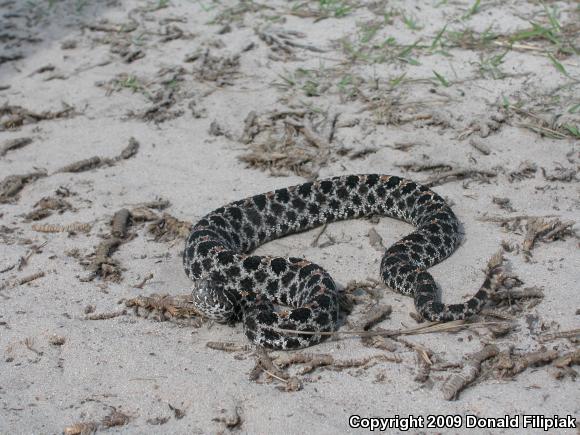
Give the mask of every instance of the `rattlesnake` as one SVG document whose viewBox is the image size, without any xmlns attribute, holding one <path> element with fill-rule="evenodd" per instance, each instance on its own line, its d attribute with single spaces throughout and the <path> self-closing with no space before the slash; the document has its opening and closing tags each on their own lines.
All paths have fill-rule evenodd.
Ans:
<svg viewBox="0 0 580 435">
<path fill-rule="evenodd" d="M 396 176 L 371 174 L 340 176 L 280 189 L 233 202 L 215 210 L 197 222 L 186 242 L 183 258 L 185 271 L 194 282 L 192 300 L 196 309 L 208 318 L 225 323 L 242 319 L 247 338 L 260 345 L 277 349 L 291 349 L 309 346 L 319 342 L 326 336 L 315 333 L 333 331 L 337 324 L 339 310 L 337 288 L 331 276 L 321 267 L 304 259 L 249 255 L 258 245 L 283 236 L 307 230 L 328 222 L 377 215 L 397 218 L 417 226 L 416 230 L 387 249 L 381 261 L 380 274 L 385 284 L 396 291 L 414 297 L 416 309 L 423 318 L 432 321 L 447 321 L 466 318 L 478 312 L 495 286 L 494 279 L 498 271 L 490 270 L 480 290 L 466 303 L 447 305 L 437 301 L 436 283 L 426 269 L 445 259 L 458 247 L 461 237 L 458 220 L 444 199 L 426 187 Z M 280 330 L 310 331 L 310 336 Z"/>
</svg>

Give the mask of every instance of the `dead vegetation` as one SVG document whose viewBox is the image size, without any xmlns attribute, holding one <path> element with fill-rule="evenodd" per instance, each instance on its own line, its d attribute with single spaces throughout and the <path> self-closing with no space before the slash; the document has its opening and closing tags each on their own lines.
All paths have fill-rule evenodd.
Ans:
<svg viewBox="0 0 580 435">
<path fill-rule="evenodd" d="M 113 158 L 106 158 L 95 156 L 69 164 L 57 170 L 57 173 L 78 173 L 105 166 L 112 166 L 121 160 L 125 160 L 135 156 L 137 153 L 140 145 L 138 141 L 132 137 L 131 137 L 127 146 L 123 149 L 119 155 Z"/>
<path fill-rule="evenodd" d="M 318 53 L 324 52 L 326 50 L 307 44 L 298 42 L 298 40 L 306 37 L 305 33 L 296 31 L 272 28 L 268 28 L 260 30 L 255 30 L 261 40 L 265 42 L 271 49 L 273 53 L 269 57 L 274 60 L 283 60 L 296 59 L 295 50 L 300 49 Z"/>
<path fill-rule="evenodd" d="M 187 221 L 182 221 L 174 217 L 167 213 L 163 213 L 162 216 L 155 220 L 148 226 L 147 231 L 153 236 L 155 241 L 162 242 L 172 241 L 176 239 L 184 239 L 191 233 L 192 223 Z"/>
<path fill-rule="evenodd" d="M 117 238 L 111 238 L 104 240 L 98 244 L 93 254 L 89 255 L 85 261 L 89 274 L 87 277 L 81 279 L 81 281 L 91 281 L 97 277 L 98 277 L 115 282 L 119 282 L 121 279 L 121 270 L 118 261 L 112 258 L 112 255 L 123 241 Z"/>
<path fill-rule="evenodd" d="M 77 222 L 65 225 L 57 224 L 32 224 L 32 230 L 37 232 L 50 233 L 68 232 L 69 234 L 81 232 L 87 233 L 90 232 L 91 228 L 92 227 L 90 223 L 84 223 Z"/>
<path fill-rule="evenodd" d="M 100 429 L 104 429 L 126 425 L 131 421 L 133 417 L 112 407 L 110 413 L 104 417 L 99 421 L 85 421 L 76 423 L 65 427 L 63 431 L 65 435 L 90 435 L 95 433 Z"/>
<path fill-rule="evenodd" d="M 8 176 L 1 181 L 0 182 L 0 204 L 11 202 L 17 200 L 20 192 L 26 185 L 40 178 L 47 176 L 46 172 L 42 171 L 19 175 L 12 175 Z"/>
<path fill-rule="evenodd" d="M 19 138 L 11 139 L 4 141 L 0 149 L 0 157 L 4 157 L 9 151 L 13 151 L 24 147 L 31 144 L 33 142 L 33 138 L 29 137 L 21 137 Z"/>
<path fill-rule="evenodd" d="M 146 318 L 151 316 L 158 321 L 173 321 L 177 323 L 185 323 L 189 322 L 190 326 L 200 327 L 203 321 L 200 314 L 195 308 L 191 300 L 191 294 L 175 295 L 163 295 L 153 294 L 150 296 L 140 296 L 123 301 L 127 307 L 133 308 L 135 314 Z"/>
<path fill-rule="evenodd" d="M 238 158 L 249 166 L 267 170 L 273 175 L 285 175 L 292 173 L 311 179 L 316 178 L 319 169 L 327 164 L 332 158 L 332 147 L 331 142 L 336 124 L 336 116 L 321 116 L 311 111 L 298 109 L 292 110 L 268 112 L 260 115 L 252 111 L 247 115 L 241 141 L 249 146 L 250 151 Z"/>
<path fill-rule="evenodd" d="M 44 219 L 52 215 L 55 211 L 61 214 L 67 211 L 76 211 L 70 203 L 65 198 L 68 194 L 60 194 L 57 192 L 56 196 L 44 197 L 34 205 L 34 210 L 33 210 L 25 215 L 25 219 L 28 221 L 36 221 Z"/>
<path fill-rule="evenodd" d="M 6 103 L 2 106 L 0 106 L 0 131 L 11 130 L 17 129 L 25 125 L 34 124 L 43 121 L 72 117 L 77 114 L 72 106 L 66 105 L 61 110 L 53 111 L 34 112 L 23 107 Z"/>
<path fill-rule="evenodd" d="M 212 55 L 210 49 L 206 49 L 194 56 L 189 57 L 188 61 L 193 63 L 193 72 L 196 78 L 203 81 L 213 82 L 218 86 L 232 86 L 235 79 L 239 74 L 240 62 L 240 54 L 222 56 Z"/>
<path fill-rule="evenodd" d="M 420 183 L 430 187 L 440 185 L 452 181 L 467 179 L 482 182 L 489 182 L 489 179 L 497 176 L 497 172 L 492 170 L 486 170 L 474 168 L 458 168 L 448 163 L 440 163 L 428 162 L 424 163 L 410 162 L 397 164 L 398 167 L 410 172 L 433 172 L 435 174 L 425 179 Z"/>
<path fill-rule="evenodd" d="M 488 216 L 479 219 L 481 220 L 500 224 L 505 231 L 524 234 L 524 238 L 521 245 L 521 249 L 527 262 L 532 258 L 532 251 L 538 242 L 550 243 L 559 240 L 564 240 L 568 237 L 575 237 L 576 233 L 573 227 L 576 222 L 571 220 L 563 221 L 561 219 L 550 216 L 541 217 L 539 216 L 518 215 L 510 217 Z"/>
</svg>

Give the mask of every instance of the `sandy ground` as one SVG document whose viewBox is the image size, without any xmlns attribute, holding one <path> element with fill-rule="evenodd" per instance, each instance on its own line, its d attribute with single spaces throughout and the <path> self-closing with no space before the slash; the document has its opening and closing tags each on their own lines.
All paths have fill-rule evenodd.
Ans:
<svg viewBox="0 0 580 435">
<path fill-rule="evenodd" d="M 125 433 L 359 433 L 348 425 L 350 415 L 373 417 L 461 415 L 461 425 L 450 432 L 466 432 L 465 416 L 580 415 L 580 391 L 577 385 L 580 259 L 574 224 L 579 215 L 580 109 L 580 9 L 575 1 L 448 2 L 319 0 L 308 2 L 136 1 L 0 1 L 0 334 L 0 433 L 90 433 L 94 430 Z M 464 227 L 465 241 L 452 257 L 432 269 L 445 301 L 462 301 L 480 286 L 487 260 L 503 246 L 510 274 L 511 297 L 494 303 L 466 329 L 371 340 L 345 336 L 303 351 L 332 357 L 334 363 L 305 374 L 303 363 L 281 370 L 281 381 L 260 370 L 250 379 L 257 358 L 239 326 L 158 321 L 123 311 L 123 300 L 154 293 L 184 294 L 190 284 L 182 271 L 180 255 L 188 225 L 223 203 L 311 179 L 350 173 L 393 173 L 429 183 L 451 202 Z M 274 241 L 258 249 L 260 253 L 302 256 L 323 265 L 357 300 L 340 330 L 356 329 L 374 307 L 392 306 L 392 313 L 374 327 L 397 330 L 417 327 L 412 299 L 375 285 L 381 254 L 376 234 L 387 246 L 411 230 L 407 224 L 386 218 L 332 224 L 320 235 L 320 229 Z M 484 361 L 473 383 L 449 402 L 442 391 L 448 377 L 469 370 L 471 354 L 493 344 L 500 353 Z M 112 216 L 121 209 L 130 210 L 130 226 L 111 226 Z M 234 342 L 234 353 L 208 348 L 207 342 Z M 521 426 L 502 433 L 541 433 Z M 438 433 L 446 429 L 415 428 L 410 433 Z M 578 433 L 575 428 L 548 433 Z M 273 352 L 270 358 L 289 356 L 283 352 Z"/>
</svg>

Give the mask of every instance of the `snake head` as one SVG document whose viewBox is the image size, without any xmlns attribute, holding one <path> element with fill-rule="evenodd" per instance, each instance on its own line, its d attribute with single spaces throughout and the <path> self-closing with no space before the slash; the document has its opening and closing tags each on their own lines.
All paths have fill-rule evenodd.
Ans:
<svg viewBox="0 0 580 435">
<path fill-rule="evenodd" d="M 192 291 L 192 302 L 196 309 L 209 319 L 223 323 L 227 323 L 235 319 L 239 312 L 239 303 L 233 292 L 225 287 L 222 283 L 212 280 L 203 278 L 195 281 Z"/>
</svg>

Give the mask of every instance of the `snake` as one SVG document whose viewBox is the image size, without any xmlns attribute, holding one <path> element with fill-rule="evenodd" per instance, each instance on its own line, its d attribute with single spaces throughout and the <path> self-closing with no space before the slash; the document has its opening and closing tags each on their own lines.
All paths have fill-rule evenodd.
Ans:
<svg viewBox="0 0 580 435">
<path fill-rule="evenodd" d="M 339 318 L 339 292 L 334 280 L 324 268 L 303 258 L 253 255 L 252 251 L 266 242 L 336 221 L 376 216 L 392 217 L 413 225 L 415 230 L 386 249 L 380 263 L 380 278 L 390 289 L 414 298 L 415 309 L 424 320 L 442 322 L 468 318 L 479 312 L 493 291 L 498 270 L 488 271 L 483 284 L 474 296 L 462 303 L 446 304 L 439 301 L 436 282 L 427 269 L 448 257 L 458 248 L 462 238 L 459 221 L 444 199 L 424 185 L 394 175 L 362 174 L 340 176 L 308 182 L 259 194 L 224 205 L 202 217 L 193 227 L 186 241 L 183 256 L 184 271 L 192 281 L 191 299 L 196 311 L 209 319 L 223 323 L 243 322 L 244 334 L 257 345 L 273 349 L 288 350 L 308 347 L 319 343 L 336 330 Z"/>
</svg>

